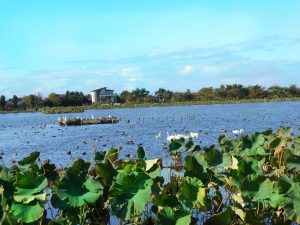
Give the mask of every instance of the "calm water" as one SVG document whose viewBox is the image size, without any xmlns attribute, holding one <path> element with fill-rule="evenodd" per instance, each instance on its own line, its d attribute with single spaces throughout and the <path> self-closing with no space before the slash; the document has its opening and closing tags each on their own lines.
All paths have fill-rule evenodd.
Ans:
<svg viewBox="0 0 300 225">
<path fill-rule="evenodd" d="M 146 151 L 148 158 L 157 157 L 163 157 L 162 147 L 164 142 L 166 142 L 167 132 L 171 134 L 175 133 L 196 132 L 200 134 L 196 141 L 201 143 L 202 146 L 216 144 L 217 137 L 222 133 L 221 129 L 223 128 L 230 132 L 233 129 L 244 129 L 246 134 L 256 131 L 262 131 L 269 128 L 277 128 L 281 126 L 292 126 L 295 132 L 299 132 L 300 122 L 300 102 L 288 102 L 286 103 L 262 103 L 227 105 L 216 105 L 173 107 L 127 109 L 98 110 L 88 111 L 76 114 L 63 114 L 61 116 L 73 117 L 77 116 L 89 119 L 92 115 L 96 117 L 100 116 L 105 117 L 110 115 L 119 117 L 122 120 L 117 124 L 111 124 L 76 127 L 59 127 L 57 124 L 57 119 L 60 115 L 45 115 L 41 113 L 30 113 L 10 114 L 0 115 L 0 153 L 4 153 L 3 160 L 7 165 L 10 159 L 18 160 L 27 155 L 33 151 L 40 151 L 43 158 L 48 158 L 57 164 L 67 165 L 77 157 L 83 157 L 87 159 L 91 159 L 93 153 L 93 149 L 102 150 L 107 150 L 112 146 L 118 147 L 123 146 L 122 154 L 123 158 L 126 154 L 135 154 L 138 144 L 142 144 Z M 71 150 L 72 156 L 66 153 Z M 155 137 L 160 133 L 161 137 Z"/>
</svg>

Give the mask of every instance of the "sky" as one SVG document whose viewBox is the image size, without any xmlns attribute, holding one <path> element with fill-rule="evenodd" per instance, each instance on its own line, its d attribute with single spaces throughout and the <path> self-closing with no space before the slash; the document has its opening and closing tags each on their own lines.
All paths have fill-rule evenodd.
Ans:
<svg viewBox="0 0 300 225">
<path fill-rule="evenodd" d="M 119 92 L 126 89 L 145 88 L 153 92 L 161 87 L 175 91 L 184 91 L 188 89 L 196 91 L 203 87 L 217 87 L 222 84 L 232 84 L 237 83 L 245 85 L 259 84 L 265 87 L 275 85 L 288 86 L 292 84 L 300 85 L 300 0 L 294 0 L 135 0 L 42 0 L 0 0 L 0 93 L 10 97 L 14 94 L 23 95 L 40 93 L 45 96 L 52 92 L 63 93 L 67 90 L 81 91 L 85 93 L 100 87 L 106 86 Z"/>
</svg>

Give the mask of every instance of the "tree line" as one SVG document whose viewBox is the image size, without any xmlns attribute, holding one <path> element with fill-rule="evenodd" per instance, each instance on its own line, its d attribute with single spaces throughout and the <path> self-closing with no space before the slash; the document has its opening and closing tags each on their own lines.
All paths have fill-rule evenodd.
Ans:
<svg viewBox="0 0 300 225">
<path fill-rule="evenodd" d="M 175 92 L 162 88 L 160 88 L 152 94 L 146 88 L 137 88 L 131 91 L 124 90 L 119 94 L 117 96 L 117 103 L 154 103 L 175 102 L 198 101 L 214 101 L 231 100 L 254 99 L 262 99 L 291 98 L 300 97 L 300 88 L 295 85 L 292 85 L 288 87 L 274 86 L 267 88 L 257 85 L 244 86 L 240 84 L 234 84 L 232 85 L 221 85 L 217 88 L 209 87 L 205 87 L 196 92 L 192 92 L 188 89 L 183 92 Z M 91 96 L 88 94 L 86 95 L 81 92 L 75 91 L 66 91 L 65 94 L 50 93 L 45 99 L 39 94 L 32 94 L 27 96 L 19 97 L 13 94 L 12 98 L 8 99 L 3 95 L 0 96 L 0 110 L 15 110 L 20 109 L 20 110 L 32 108 L 37 109 L 43 107 L 66 106 L 79 106 L 91 104 Z"/>
</svg>

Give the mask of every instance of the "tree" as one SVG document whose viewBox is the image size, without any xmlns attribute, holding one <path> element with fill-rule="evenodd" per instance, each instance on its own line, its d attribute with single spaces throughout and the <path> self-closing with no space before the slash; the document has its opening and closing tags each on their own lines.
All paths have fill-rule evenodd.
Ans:
<svg viewBox="0 0 300 225">
<path fill-rule="evenodd" d="M 0 98 L 0 109 L 4 110 L 5 108 L 6 103 L 6 99 L 4 95 L 1 95 Z"/>
<path fill-rule="evenodd" d="M 211 100 L 215 98 L 215 95 L 214 91 L 212 87 L 207 87 L 209 88 L 201 88 L 198 92 L 198 99 L 201 100 Z"/>
<path fill-rule="evenodd" d="M 13 95 L 12 100 L 11 99 L 13 106 L 13 108 L 16 109 L 18 105 L 19 98 L 15 95 Z"/>
<path fill-rule="evenodd" d="M 63 105 L 66 106 L 78 106 L 83 105 L 83 104 L 85 100 L 86 102 L 85 97 L 82 92 L 74 91 L 66 91 L 65 95 L 63 97 Z"/>
<path fill-rule="evenodd" d="M 296 97 L 300 96 L 300 89 L 296 87 L 298 86 L 295 85 L 291 85 L 291 86 L 287 88 L 287 90 L 289 97 Z"/>
<path fill-rule="evenodd" d="M 144 88 L 137 88 L 131 92 L 133 95 L 135 99 L 135 102 L 138 103 L 144 102 L 144 98 L 149 95 L 150 92 Z"/>
<path fill-rule="evenodd" d="M 61 96 L 53 92 L 49 94 L 47 100 L 47 102 L 51 103 L 50 104 L 50 106 L 61 106 L 63 101 Z"/>
<path fill-rule="evenodd" d="M 167 90 L 163 88 L 159 88 L 155 93 L 156 99 L 157 97 L 158 102 L 166 102 L 170 101 L 173 95 L 173 92 L 169 90 Z"/>
<path fill-rule="evenodd" d="M 264 88 L 259 85 L 256 85 L 252 86 L 248 86 L 248 97 L 251 98 L 257 99 L 258 98 L 264 98 L 266 96 Z"/>
</svg>

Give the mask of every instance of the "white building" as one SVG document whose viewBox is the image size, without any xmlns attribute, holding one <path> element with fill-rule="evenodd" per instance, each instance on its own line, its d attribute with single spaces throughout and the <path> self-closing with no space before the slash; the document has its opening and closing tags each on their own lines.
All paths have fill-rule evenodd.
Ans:
<svg viewBox="0 0 300 225">
<path fill-rule="evenodd" d="M 102 87 L 102 88 L 91 91 L 92 103 L 95 104 L 99 103 L 102 104 L 111 104 L 116 103 L 116 94 L 114 94 L 114 90 L 110 90 L 106 88 L 108 87 Z"/>
</svg>

